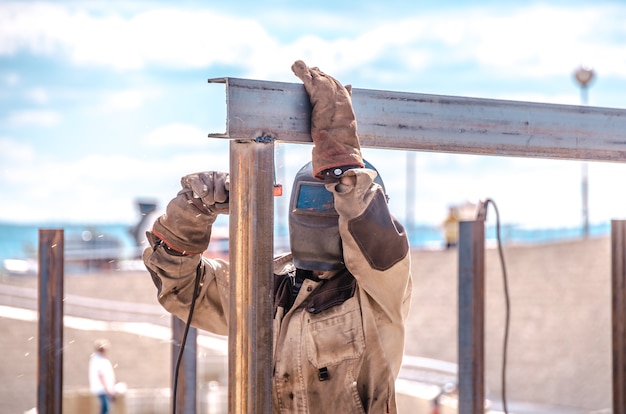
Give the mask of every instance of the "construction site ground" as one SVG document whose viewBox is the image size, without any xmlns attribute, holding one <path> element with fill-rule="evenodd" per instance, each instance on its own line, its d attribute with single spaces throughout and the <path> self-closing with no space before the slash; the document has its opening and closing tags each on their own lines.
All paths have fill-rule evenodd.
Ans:
<svg viewBox="0 0 626 414">
<path fill-rule="evenodd" d="M 510 413 L 608 413 L 612 403 L 611 316 L 611 274 L 610 239 L 603 237 L 546 244 L 510 245 L 504 247 L 511 307 L 508 355 L 506 366 L 506 392 Z M 87 388 L 87 366 L 94 339 L 105 337 L 112 343 L 110 358 L 114 364 L 118 381 L 124 382 L 130 390 L 166 389 L 170 386 L 171 346 L 168 328 L 171 316 L 158 310 L 155 289 L 147 271 L 137 270 L 66 275 L 64 280 L 65 314 L 72 317 L 66 324 L 63 335 L 63 392 L 84 392 Z M 457 250 L 416 250 L 412 251 L 413 299 L 407 329 L 405 354 L 453 363 L 457 363 L 457 286 L 458 261 Z M 22 414 L 37 405 L 38 324 L 33 314 L 36 304 L 37 276 L 5 276 L 0 279 L 0 371 L 2 412 Z M 502 269 L 497 251 L 491 244 L 486 253 L 485 363 L 487 396 L 494 411 L 501 409 L 501 383 L 503 338 L 505 326 L 505 301 Z M 208 336 L 198 349 L 198 383 L 225 385 L 223 339 Z M 89 314 L 95 307 L 106 317 Z"/>
</svg>

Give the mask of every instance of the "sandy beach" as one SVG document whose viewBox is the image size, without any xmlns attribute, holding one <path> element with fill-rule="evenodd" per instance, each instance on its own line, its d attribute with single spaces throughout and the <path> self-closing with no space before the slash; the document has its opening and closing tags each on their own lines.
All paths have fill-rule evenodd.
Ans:
<svg viewBox="0 0 626 414">
<path fill-rule="evenodd" d="M 611 284 L 610 241 L 607 237 L 565 242 L 504 247 L 511 303 L 511 316 L 507 373 L 507 394 L 510 401 L 532 402 L 578 409 L 582 413 L 609 408 L 611 404 Z M 457 362 L 457 274 L 458 258 L 456 250 L 416 250 L 412 252 L 413 298 L 406 339 L 406 354 Z M 131 388 L 169 387 L 171 341 L 125 332 L 65 328 L 64 333 L 64 390 L 87 388 L 87 366 L 93 339 L 107 337 L 113 344 L 110 356 L 115 365 L 117 377 Z M 0 322 L 1 335 L 0 372 L 0 399 L 6 412 L 20 413 L 35 406 L 37 374 L 37 322 L 1 317 Z M 486 377 L 488 397 L 499 399 L 502 364 L 502 340 L 504 332 L 504 292 L 501 266 L 496 249 L 489 248 L 486 253 Z M 65 276 L 64 294 L 134 303 L 156 304 L 155 291 L 147 271 L 124 272 Z M 37 277 L 4 277 L 0 284 L 36 289 Z M 215 373 L 207 368 L 200 374 L 209 377 Z"/>
</svg>

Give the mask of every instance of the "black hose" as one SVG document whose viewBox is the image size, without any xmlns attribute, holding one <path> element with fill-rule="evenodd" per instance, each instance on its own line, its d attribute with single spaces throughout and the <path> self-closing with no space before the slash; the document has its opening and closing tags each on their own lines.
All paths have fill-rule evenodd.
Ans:
<svg viewBox="0 0 626 414">
<path fill-rule="evenodd" d="M 173 394 L 172 413 L 176 414 L 177 402 L 177 393 L 179 372 L 183 354 L 185 347 L 188 334 L 190 327 L 196 300 L 199 295 L 200 282 L 202 274 L 202 258 L 197 267 L 192 300 L 184 332 L 179 350 L 175 367 L 173 385 Z"/>
</svg>

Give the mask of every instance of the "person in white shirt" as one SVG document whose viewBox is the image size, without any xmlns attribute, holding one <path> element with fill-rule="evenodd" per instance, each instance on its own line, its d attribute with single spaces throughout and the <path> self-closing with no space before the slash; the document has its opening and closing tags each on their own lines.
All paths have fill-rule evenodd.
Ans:
<svg viewBox="0 0 626 414">
<path fill-rule="evenodd" d="M 101 409 L 100 413 L 105 414 L 109 413 L 109 403 L 114 399 L 115 395 L 114 384 L 115 386 L 115 374 L 111 363 L 106 354 L 110 346 L 109 340 L 104 339 L 94 341 L 94 353 L 91 355 L 89 365 L 89 377 L 90 389 L 92 393 L 97 396 L 100 402 Z"/>
</svg>

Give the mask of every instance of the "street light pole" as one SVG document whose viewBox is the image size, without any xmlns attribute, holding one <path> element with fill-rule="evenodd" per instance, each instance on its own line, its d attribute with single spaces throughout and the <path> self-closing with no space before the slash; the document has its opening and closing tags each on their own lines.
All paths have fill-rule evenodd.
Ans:
<svg viewBox="0 0 626 414">
<path fill-rule="evenodd" d="M 406 218 L 405 222 L 409 237 L 413 236 L 415 231 L 415 199 L 416 194 L 415 190 L 416 184 L 416 152 L 412 151 L 406 151 L 406 193 L 405 197 L 406 207 Z"/>
<path fill-rule="evenodd" d="M 581 167 L 581 182 L 582 204 L 583 238 L 588 238 L 589 234 L 589 219 L 588 196 L 588 166 L 587 162 L 582 162 Z M 594 78 L 595 77 L 595 73 L 592 67 L 584 65 L 580 65 L 574 72 L 574 76 L 581 89 L 580 98 L 582 105 L 588 105 L 588 87 Z"/>
</svg>

